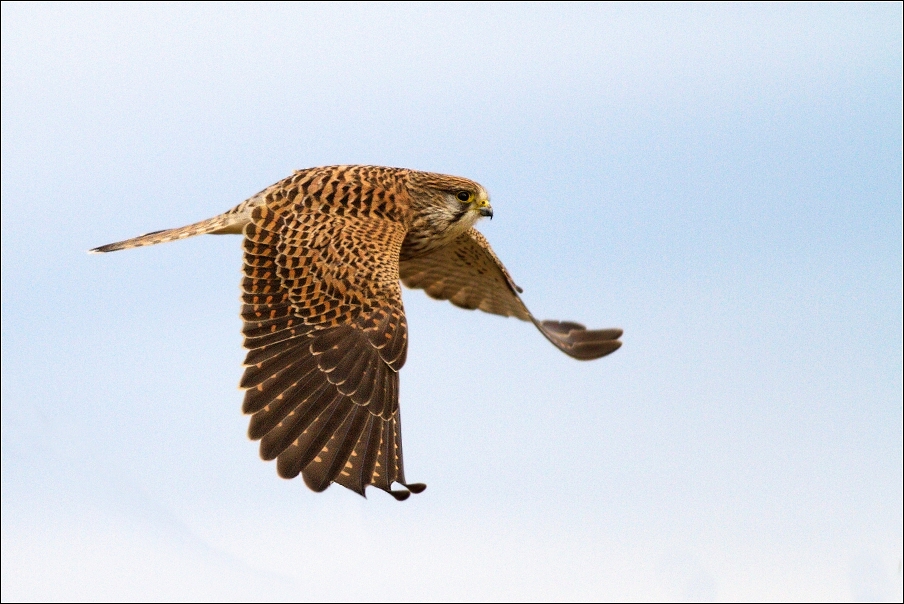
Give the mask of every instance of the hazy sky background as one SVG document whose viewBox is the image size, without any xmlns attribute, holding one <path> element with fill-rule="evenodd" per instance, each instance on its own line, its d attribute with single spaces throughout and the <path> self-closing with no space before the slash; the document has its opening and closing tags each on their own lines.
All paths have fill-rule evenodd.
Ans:
<svg viewBox="0 0 904 604">
<path fill-rule="evenodd" d="M 90 5 L 2 3 L 2 599 L 23 599 L 611 599 L 901 600 L 902 531 L 902 4 L 865 5 Z M 496 218 L 480 224 L 537 316 L 625 329 L 623 349 L 602 360 L 582 364 L 560 354 L 526 323 L 458 309 L 405 290 L 411 342 L 401 388 L 407 478 L 430 486 L 403 504 L 374 489 L 366 500 L 336 485 L 318 496 L 260 460 L 240 410 L 239 237 L 210 237 L 102 256 L 85 254 L 89 247 L 214 216 L 299 168 L 335 163 L 394 165 L 469 176 L 491 191 Z"/>
</svg>

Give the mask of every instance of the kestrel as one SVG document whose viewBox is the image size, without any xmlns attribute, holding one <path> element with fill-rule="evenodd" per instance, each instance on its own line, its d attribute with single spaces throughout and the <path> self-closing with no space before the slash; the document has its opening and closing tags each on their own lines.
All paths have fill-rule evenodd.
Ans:
<svg viewBox="0 0 904 604">
<path fill-rule="evenodd" d="M 319 493 L 335 482 L 362 495 L 370 484 L 402 500 L 427 488 L 425 484 L 405 482 L 398 398 L 398 373 L 407 358 L 407 324 L 402 303 L 400 282 L 461 307 L 531 321 L 552 344 L 575 359 L 590 360 L 610 354 L 620 347 L 621 329 L 589 330 L 575 322 L 537 321 L 519 298 L 519 289 L 482 234 L 473 228 L 478 219 L 494 215 L 486 189 L 469 179 L 406 169 L 368 166 L 334 166 L 299 170 L 221 215 L 181 228 L 159 231 L 95 248 L 91 252 L 106 252 L 167 242 L 201 234 L 244 234 L 244 255 L 241 311 L 246 359 L 240 387 L 245 390 L 242 412 L 250 415 L 249 438 L 259 440 L 262 459 L 277 460 L 277 474 L 286 479 L 301 474 L 309 488 Z M 395 482 L 406 489 L 392 490 Z"/>
</svg>

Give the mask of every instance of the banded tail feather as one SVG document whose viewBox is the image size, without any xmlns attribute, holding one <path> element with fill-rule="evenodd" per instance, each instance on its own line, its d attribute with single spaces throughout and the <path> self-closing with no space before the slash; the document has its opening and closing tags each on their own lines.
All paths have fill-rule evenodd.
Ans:
<svg viewBox="0 0 904 604">
<path fill-rule="evenodd" d="M 151 245 L 173 241 L 203 234 L 217 234 L 240 233 L 242 228 L 230 223 L 230 216 L 222 215 L 213 218 L 179 228 L 156 231 L 125 240 L 104 245 L 91 249 L 88 253 L 106 253 L 126 249 Z"/>
<path fill-rule="evenodd" d="M 249 222 L 250 212 L 258 201 L 257 198 L 252 198 L 229 211 L 214 217 L 181 227 L 150 232 L 133 238 L 100 246 L 89 250 L 89 253 L 106 253 L 120 250 L 159 244 L 204 234 L 242 234 L 245 226 Z"/>
</svg>

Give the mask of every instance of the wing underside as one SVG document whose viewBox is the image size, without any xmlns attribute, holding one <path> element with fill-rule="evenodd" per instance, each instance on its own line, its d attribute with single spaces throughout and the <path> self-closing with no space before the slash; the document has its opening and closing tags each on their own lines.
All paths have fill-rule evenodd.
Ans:
<svg viewBox="0 0 904 604">
<path fill-rule="evenodd" d="M 567 321 L 540 321 L 533 317 L 519 296 L 521 290 L 515 283 L 482 234 L 472 228 L 449 244 L 416 258 L 400 262 L 400 276 L 406 287 L 423 289 L 433 298 L 447 300 L 462 308 L 482 310 L 489 313 L 513 317 L 532 322 L 551 343 L 568 355 L 581 360 L 591 360 L 610 354 L 621 346 L 619 339 L 623 331 L 619 329 L 588 330 L 583 324 Z"/>
</svg>

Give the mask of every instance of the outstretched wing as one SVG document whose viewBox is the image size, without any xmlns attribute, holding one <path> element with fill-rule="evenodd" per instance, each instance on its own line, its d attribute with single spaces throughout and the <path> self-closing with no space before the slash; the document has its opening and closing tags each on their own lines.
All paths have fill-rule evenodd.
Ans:
<svg viewBox="0 0 904 604">
<path fill-rule="evenodd" d="M 398 281 L 398 256 L 405 233 L 404 225 L 392 215 L 391 206 L 363 202 L 361 187 L 341 187 L 341 174 L 312 182 L 299 177 L 269 194 L 264 204 L 254 210 L 244 232 L 243 331 L 247 353 L 241 387 L 247 389 L 242 410 L 251 415 L 249 438 L 261 440 L 260 453 L 265 460 L 276 459 L 279 476 L 290 479 L 301 473 L 308 487 L 321 492 L 334 481 L 363 495 L 368 485 L 374 485 L 401 500 L 426 488 L 420 484 L 405 484 L 398 402 L 398 372 L 406 361 L 407 330 Z M 391 490 L 394 481 L 410 490 Z M 394 193 L 383 190 L 381 199 Z"/>
<path fill-rule="evenodd" d="M 621 329 L 588 330 L 582 325 L 574 322 L 538 321 L 528 310 L 518 295 L 522 290 L 515 283 L 482 234 L 473 228 L 446 245 L 417 258 L 401 261 L 399 267 L 401 280 L 407 287 L 424 289 L 432 298 L 448 300 L 461 308 L 476 309 L 504 316 L 513 316 L 533 323 L 550 342 L 573 358 L 584 360 L 599 358 L 617 350 L 622 345 L 618 338 L 623 334 Z"/>
</svg>

